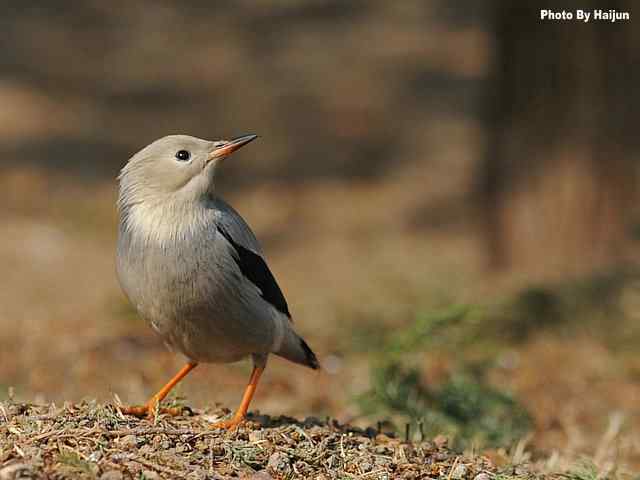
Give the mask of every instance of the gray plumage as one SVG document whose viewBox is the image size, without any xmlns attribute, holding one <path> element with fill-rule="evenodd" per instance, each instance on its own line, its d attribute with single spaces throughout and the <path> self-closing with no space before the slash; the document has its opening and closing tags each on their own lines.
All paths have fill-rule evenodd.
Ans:
<svg viewBox="0 0 640 480">
<path fill-rule="evenodd" d="M 121 171 L 118 203 L 119 227 L 117 254 L 117 274 L 124 292 L 142 317 L 149 322 L 170 347 L 195 362 L 233 362 L 252 354 L 255 364 L 265 364 L 268 353 L 274 353 L 287 359 L 317 369 L 318 363 L 312 351 L 293 329 L 286 302 L 265 261 L 261 247 L 249 226 L 235 210 L 215 194 L 215 179 L 218 166 L 228 153 L 256 138 L 247 136 L 235 140 L 214 142 L 183 135 L 172 135 L 157 140 L 133 156 Z"/>
</svg>

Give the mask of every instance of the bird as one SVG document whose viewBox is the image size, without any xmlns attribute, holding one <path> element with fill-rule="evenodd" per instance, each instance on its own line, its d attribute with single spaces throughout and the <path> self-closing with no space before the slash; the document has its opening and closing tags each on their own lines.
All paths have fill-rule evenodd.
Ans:
<svg viewBox="0 0 640 480">
<path fill-rule="evenodd" d="M 231 418 L 212 424 L 216 428 L 234 429 L 243 422 L 270 353 L 315 370 L 320 367 L 317 357 L 302 337 L 296 333 L 286 299 L 267 263 L 262 248 L 251 228 L 237 211 L 217 194 L 217 183 L 220 167 L 231 154 L 256 139 L 257 135 L 250 134 L 227 140 L 210 141 L 186 135 L 168 135 L 153 142 L 132 156 L 120 171 L 117 205 L 119 223 L 116 258 L 117 277 L 124 293 L 139 315 L 158 333 L 170 350 L 184 354 L 187 364 L 162 388 L 143 405 L 122 407 L 122 413 L 152 418 L 159 413 L 176 414 L 174 409 L 161 409 L 160 404 L 174 386 L 200 363 L 229 363 L 252 357 L 253 369 L 239 406 Z"/>
</svg>

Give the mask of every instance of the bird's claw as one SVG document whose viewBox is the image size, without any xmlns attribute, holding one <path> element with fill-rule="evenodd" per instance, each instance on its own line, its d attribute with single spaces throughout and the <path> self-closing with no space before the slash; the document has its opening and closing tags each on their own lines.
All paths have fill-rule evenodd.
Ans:
<svg viewBox="0 0 640 480">
<path fill-rule="evenodd" d="M 159 407 L 157 403 L 153 402 L 150 402 L 145 405 L 120 407 L 120 409 L 123 414 L 135 416 L 139 418 L 155 419 L 159 415 L 164 414 L 172 416 L 179 416 L 183 414 L 185 410 L 190 412 L 190 409 L 182 407 Z"/>
<path fill-rule="evenodd" d="M 214 429 L 235 430 L 246 420 L 245 417 L 239 417 L 235 416 L 230 419 L 217 422 L 211 425 L 209 428 Z"/>
</svg>

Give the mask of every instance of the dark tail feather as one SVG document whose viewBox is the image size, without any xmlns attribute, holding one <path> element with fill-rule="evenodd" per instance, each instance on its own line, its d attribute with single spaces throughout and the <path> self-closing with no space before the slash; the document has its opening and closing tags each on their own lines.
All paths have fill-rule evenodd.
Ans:
<svg viewBox="0 0 640 480">
<path fill-rule="evenodd" d="M 291 361 L 311 368 L 315 370 L 320 368 L 320 365 L 315 354 L 307 344 L 296 332 L 291 329 L 287 329 L 282 342 L 278 351 L 274 352 L 278 355 Z"/>
<path fill-rule="evenodd" d="M 304 340 L 300 336 L 300 343 L 303 350 L 305 354 L 306 361 L 305 365 L 315 370 L 319 369 L 320 365 L 315 354 Z"/>
</svg>

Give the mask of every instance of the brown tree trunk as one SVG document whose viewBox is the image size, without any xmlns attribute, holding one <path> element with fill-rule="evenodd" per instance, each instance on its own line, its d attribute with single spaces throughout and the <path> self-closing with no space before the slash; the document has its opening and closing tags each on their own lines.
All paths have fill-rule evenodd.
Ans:
<svg viewBox="0 0 640 480">
<path fill-rule="evenodd" d="M 488 84 L 489 142 L 481 173 L 481 191 L 490 266 L 497 268 L 562 273 L 581 271 L 623 260 L 631 216 L 636 198 L 636 163 L 640 134 L 640 116 L 638 88 L 640 77 L 640 30 L 633 28 L 634 3 L 629 0 L 611 2 L 609 8 L 630 12 L 632 19 L 626 22 L 540 20 L 540 8 L 525 3 L 504 0 L 496 2 L 494 31 L 496 44 L 493 75 Z M 601 8 L 593 0 L 553 2 L 553 11 Z"/>
</svg>

